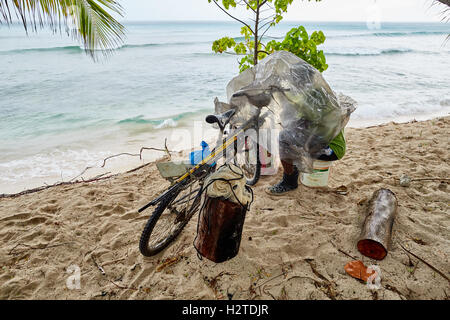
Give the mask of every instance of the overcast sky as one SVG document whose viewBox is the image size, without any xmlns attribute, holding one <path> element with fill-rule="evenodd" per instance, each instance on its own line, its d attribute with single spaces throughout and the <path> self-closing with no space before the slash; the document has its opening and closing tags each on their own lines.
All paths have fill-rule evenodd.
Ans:
<svg viewBox="0 0 450 320">
<path fill-rule="evenodd" d="M 380 21 L 401 21 L 440 22 L 442 6 L 432 6 L 434 0 L 324 0 L 320 3 L 294 0 L 294 4 L 289 8 L 284 20 L 305 21 L 366 21 L 378 16 Z M 123 20 L 130 21 L 180 20 L 229 20 L 227 16 L 211 3 L 206 0 L 118 0 L 124 8 L 125 16 Z M 245 10 L 236 10 L 234 13 L 245 17 Z"/>
</svg>

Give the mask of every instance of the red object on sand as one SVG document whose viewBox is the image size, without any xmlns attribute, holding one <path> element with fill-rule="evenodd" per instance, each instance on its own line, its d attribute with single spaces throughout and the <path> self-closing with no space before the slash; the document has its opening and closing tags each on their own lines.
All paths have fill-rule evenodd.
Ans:
<svg viewBox="0 0 450 320">
<path fill-rule="evenodd" d="M 347 273 L 351 276 L 358 279 L 362 280 L 366 283 L 370 276 L 376 272 L 377 271 L 373 270 L 369 273 L 367 269 L 368 269 L 361 260 L 357 260 L 356 261 L 352 261 L 346 264 L 344 268 Z"/>
</svg>

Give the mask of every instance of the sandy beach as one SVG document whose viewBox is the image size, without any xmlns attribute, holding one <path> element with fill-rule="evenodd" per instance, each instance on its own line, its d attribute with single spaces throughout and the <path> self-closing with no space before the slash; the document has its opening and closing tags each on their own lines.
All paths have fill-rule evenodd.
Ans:
<svg viewBox="0 0 450 320">
<path fill-rule="evenodd" d="M 311 189 L 304 186 L 283 197 L 272 198 L 264 193 L 264 188 L 278 180 L 281 175 L 263 177 L 254 189 L 256 199 L 246 217 L 239 255 L 221 265 L 199 258 L 193 246 L 197 222 L 196 214 L 174 243 L 156 257 L 144 258 L 138 251 L 139 236 L 152 210 L 138 214 L 137 209 L 156 196 L 169 185 L 161 178 L 153 162 L 135 171 L 94 182 L 63 185 L 24 195 L 0 198 L 0 299 L 229 299 L 398 299 L 449 299 L 450 283 L 428 264 L 450 277 L 450 219 L 449 215 L 450 193 L 449 135 L 450 120 L 449 116 L 421 122 L 391 123 L 365 128 L 346 128 L 348 148 L 345 158 L 333 165 L 328 190 Z M 365 214 L 365 207 L 373 192 L 382 187 L 391 189 L 397 196 L 399 205 L 389 252 L 385 260 L 377 261 L 362 256 L 355 247 Z M 382 288 L 371 292 L 365 284 L 347 275 L 344 270 L 345 264 L 353 259 L 349 256 L 362 260 L 367 265 L 377 265 L 381 268 Z M 67 280 L 72 274 L 75 265 L 81 273 L 80 289 L 68 289 Z M 413 180 L 408 188 L 399 186 L 399 176 L 407 173 Z M 332 190 L 343 185 L 349 191 L 344 196 Z M 401 246 L 420 257 L 422 261 L 407 253 Z"/>
</svg>

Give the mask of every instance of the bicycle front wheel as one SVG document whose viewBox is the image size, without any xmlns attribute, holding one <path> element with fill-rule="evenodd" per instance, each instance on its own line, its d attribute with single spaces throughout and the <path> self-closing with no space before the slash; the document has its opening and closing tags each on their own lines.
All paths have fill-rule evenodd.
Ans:
<svg viewBox="0 0 450 320">
<path fill-rule="evenodd" d="M 181 190 L 174 191 L 173 194 L 160 202 L 147 222 L 140 239 L 139 248 L 141 253 L 145 256 L 152 256 L 158 253 L 167 247 L 180 233 L 192 217 L 197 211 L 200 205 L 201 199 L 201 187 L 198 181 L 193 181 Z"/>
</svg>

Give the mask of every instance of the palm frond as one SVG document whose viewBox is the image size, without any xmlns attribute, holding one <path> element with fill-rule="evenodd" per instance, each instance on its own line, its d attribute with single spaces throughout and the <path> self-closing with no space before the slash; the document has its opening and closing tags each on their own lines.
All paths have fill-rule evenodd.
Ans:
<svg viewBox="0 0 450 320">
<path fill-rule="evenodd" d="M 444 8 L 441 13 L 443 17 L 442 20 L 446 22 L 449 22 L 450 20 L 450 0 L 433 0 L 433 5 L 444 5 L 448 7 L 442 7 Z"/>
<path fill-rule="evenodd" d="M 445 4 L 450 7 L 450 0 L 438 0 L 436 1 L 443 3 L 441 4 Z"/>
<path fill-rule="evenodd" d="M 433 5 L 445 5 L 448 7 L 445 7 L 441 13 L 442 15 L 442 21 L 446 22 L 446 23 L 450 22 L 450 0 L 433 0 Z M 450 40 L 450 34 L 449 34 L 446 39 L 444 43 Z"/>
<path fill-rule="evenodd" d="M 36 32 L 38 28 L 48 27 L 54 32 L 62 32 L 63 29 L 69 35 L 82 42 L 86 51 L 95 59 L 97 50 L 100 50 L 103 54 L 107 55 L 123 43 L 124 31 L 124 27 L 112 16 L 116 14 L 123 17 L 122 8 L 118 2 L 114 0 L 0 0 L 0 24 L 11 24 L 16 18 L 21 21 L 26 31 L 30 29 Z"/>
</svg>

